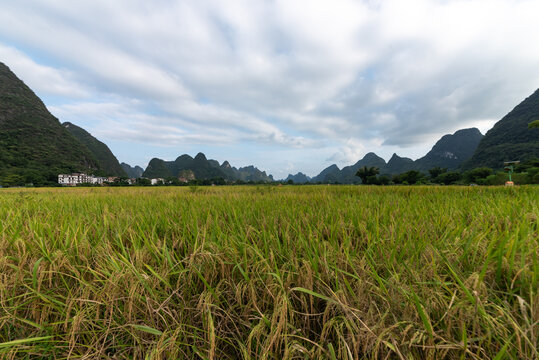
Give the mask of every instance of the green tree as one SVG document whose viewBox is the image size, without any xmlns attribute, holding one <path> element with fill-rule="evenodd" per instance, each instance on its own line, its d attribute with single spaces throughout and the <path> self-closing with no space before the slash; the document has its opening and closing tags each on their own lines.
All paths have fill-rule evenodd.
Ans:
<svg viewBox="0 0 539 360">
<path fill-rule="evenodd" d="M 438 166 L 435 167 L 429 170 L 428 171 L 430 175 L 431 179 L 435 179 L 440 175 L 446 172 L 447 172 L 447 168 L 442 168 Z"/>
<path fill-rule="evenodd" d="M 0 185 L 8 187 L 11 186 L 20 186 L 24 185 L 24 179 L 21 175 L 15 174 L 9 174 L 7 175 L 6 175 L 0 179 Z"/>
<path fill-rule="evenodd" d="M 485 167 L 480 167 L 468 171 L 463 174 L 465 180 L 470 183 L 478 183 L 485 179 L 489 176 L 493 174 L 493 170 L 491 168 Z"/>
<path fill-rule="evenodd" d="M 528 128 L 530 129 L 535 128 L 539 128 L 539 119 L 534 121 L 533 121 L 528 124 Z"/>
<path fill-rule="evenodd" d="M 462 179 L 462 175 L 460 172 L 454 171 L 450 171 L 452 172 L 446 172 L 436 177 L 436 182 L 438 183 L 442 183 L 446 185 L 448 185 L 453 184 Z"/>
<path fill-rule="evenodd" d="M 150 186 L 151 184 L 151 180 L 146 178 L 140 178 L 136 179 L 136 185 L 143 186 Z"/>
<path fill-rule="evenodd" d="M 391 178 L 389 176 L 385 175 L 380 175 L 377 180 L 377 184 L 382 185 L 389 185 L 391 181 Z"/>
<path fill-rule="evenodd" d="M 181 184 L 177 177 L 170 176 L 170 177 L 165 178 L 165 184 L 171 186 L 180 186 Z"/>
<path fill-rule="evenodd" d="M 415 170 L 411 170 L 404 173 L 397 175 L 393 177 L 393 181 L 398 184 L 400 183 L 405 184 L 415 184 L 419 182 L 425 178 L 425 174 L 424 174 L 419 171 Z"/>
<path fill-rule="evenodd" d="M 375 184 L 376 182 L 376 177 L 379 173 L 379 169 L 376 167 L 369 167 L 365 166 L 357 170 L 355 175 L 361 178 L 363 184 Z"/>
</svg>

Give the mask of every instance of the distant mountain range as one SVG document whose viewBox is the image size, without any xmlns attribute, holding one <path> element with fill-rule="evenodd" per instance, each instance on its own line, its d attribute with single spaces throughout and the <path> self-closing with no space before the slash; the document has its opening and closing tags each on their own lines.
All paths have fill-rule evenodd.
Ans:
<svg viewBox="0 0 539 360">
<path fill-rule="evenodd" d="M 227 160 L 221 164 L 215 160 L 207 159 L 203 153 L 198 153 L 194 158 L 184 153 L 172 162 L 153 157 L 146 169 L 124 163 L 120 163 L 108 147 L 85 130 L 69 122 L 62 124 L 48 111 L 40 99 L 4 64 L 0 62 L 0 185 L 18 185 L 29 183 L 44 185 L 55 183 L 59 173 L 84 172 L 92 174 L 136 178 L 140 177 L 155 178 L 180 177 L 188 180 L 222 178 L 228 181 L 238 181 L 273 182 L 273 177 L 253 166 L 235 168 Z M 360 179 L 355 175 L 358 169 L 365 166 L 379 168 L 381 174 L 392 175 L 414 170 L 425 172 L 435 167 L 464 170 L 482 166 L 501 169 L 504 161 L 518 160 L 523 161 L 533 158 L 539 158 L 539 128 L 528 128 L 528 124 L 539 119 L 539 89 L 503 117 L 484 137 L 477 128 L 457 130 L 454 134 L 443 136 L 424 157 L 414 160 L 394 154 L 387 163 L 384 159 L 371 152 L 352 165 L 341 168 L 334 164 L 326 168 L 312 179 L 303 173 L 291 174 L 284 180 L 296 183 L 335 183 L 352 184 L 359 183 Z"/>
<path fill-rule="evenodd" d="M 435 167 L 446 168 L 450 170 L 456 169 L 464 162 L 470 158 L 473 154 L 483 136 L 477 128 L 459 130 L 451 135 L 446 135 L 441 138 L 425 156 L 415 161 L 411 159 L 393 154 L 390 160 L 386 163 L 384 159 L 371 152 L 367 154 L 360 160 L 354 164 L 340 169 L 334 164 L 326 168 L 318 175 L 311 179 L 312 182 L 351 184 L 356 184 L 361 182 L 359 178 L 355 175 L 358 169 L 364 167 L 376 167 L 380 170 L 380 174 L 391 175 L 399 174 L 407 171 L 414 170 L 425 172 Z"/>
<path fill-rule="evenodd" d="M 239 169 L 231 166 L 228 161 L 224 161 L 221 165 L 217 160 L 208 160 L 203 153 L 199 153 L 193 158 L 186 154 L 179 156 L 175 161 L 165 161 L 161 159 L 155 158 L 150 161 L 142 176 L 149 178 L 165 178 L 169 177 L 192 176 L 196 179 L 208 179 L 221 178 L 231 181 L 255 181 L 270 182 L 274 181 L 273 177 L 258 169 L 252 166 L 243 167 Z"/>
</svg>

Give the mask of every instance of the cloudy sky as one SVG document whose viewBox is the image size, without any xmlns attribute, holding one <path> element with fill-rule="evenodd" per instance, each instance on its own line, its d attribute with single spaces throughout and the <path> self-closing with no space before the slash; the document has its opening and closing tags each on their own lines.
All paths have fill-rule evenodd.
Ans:
<svg viewBox="0 0 539 360">
<path fill-rule="evenodd" d="M 108 145 L 120 161 L 145 167 L 152 156 L 172 160 L 185 152 L 194 156 L 199 151 L 219 161 L 229 160 L 235 166 L 255 165 L 279 178 L 300 171 L 313 176 L 332 163 L 342 166 L 354 163 L 371 150 L 388 160 L 393 152 L 415 159 L 425 154 L 442 135 L 467 127 L 478 127 L 483 133 L 539 86 L 539 1 L 509 0 L 225 0 L 42 0 L 0 0 L 0 59 L 39 95 L 56 118 L 82 126 Z"/>
</svg>

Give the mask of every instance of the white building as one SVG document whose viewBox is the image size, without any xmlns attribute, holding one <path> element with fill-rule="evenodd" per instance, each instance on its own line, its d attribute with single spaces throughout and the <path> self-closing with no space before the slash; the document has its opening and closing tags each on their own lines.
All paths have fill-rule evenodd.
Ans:
<svg viewBox="0 0 539 360">
<path fill-rule="evenodd" d="M 164 184 L 165 182 L 166 181 L 162 178 L 155 178 L 151 179 L 151 185 L 155 185 Z"/>
<path fill-rule="evenodd" d="M 103 184 L 107 179 L 103 177 L 96 177 L 92 176 L 92 184 L 94 184 L 103 185 Z"/>
<path fill-rule="evenodd" d="M 102 185 L 106 179 L 102 177 L 96 177 L 92 175 L 88 175 L 83 173 L 75 173 L 71 174 L 58 174 L 58 183 L 64 186 L 76 186 L 79 184 L 88 183 L 93 184 L 97 184 Z"/>
</svg>

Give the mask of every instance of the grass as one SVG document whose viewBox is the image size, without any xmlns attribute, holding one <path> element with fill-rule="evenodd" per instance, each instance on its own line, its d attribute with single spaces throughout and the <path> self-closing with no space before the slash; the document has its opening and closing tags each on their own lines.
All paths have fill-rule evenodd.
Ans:
<svg viewBox="0 0 539 360">
<path fill-rule="evenodd" d="M 538 359 L 539 187 L 459 187 L 255 186 L 251 187 L 133 188 L 1 189 L 0 196 L 0 358 L 11 359 L 110 359 Z"/>
</svg>

